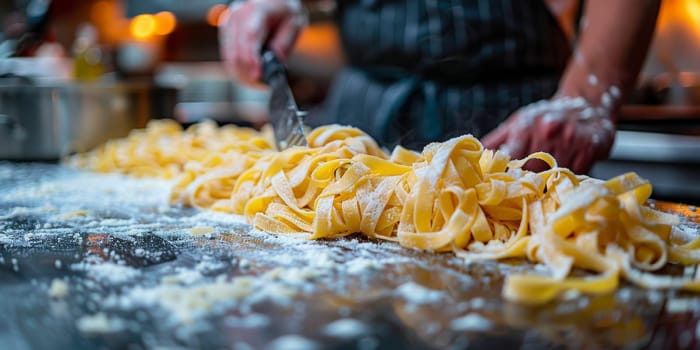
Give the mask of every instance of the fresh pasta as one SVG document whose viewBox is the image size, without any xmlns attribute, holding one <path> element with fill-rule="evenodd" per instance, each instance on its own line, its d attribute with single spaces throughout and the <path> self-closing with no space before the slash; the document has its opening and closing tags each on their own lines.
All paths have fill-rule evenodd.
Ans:
<svg viewBox="0 0 700 350">
<path fill-rule="evenodd" d="M 506 277 L 503 294 L 506 299 L 526 304 L 543 304 L 570 290 L 591 293 L 606 293 L 616 289 L 622 278 L 644 287 L 700 290 L 700 279 L 664 276 L 653 274 L 668 263 L 694 265 L 700 261 L 700 239 L 679 229 L 679 217 L 644 206 L 651 193 L 652 185 L 632 172 L 606 181 L 580 176 L 558 166 L 554 158 L 546 153 L 535 153 L 524 159 L 512 160 L 502 152 L 484 149 L 476 138 L 466 135 L 426 146 L 420 154 L 397 146 L 390 155 L 383 151 L 372 138 L 356 128 L 333 125 L 317 128 L 308 135 L 308 147 L 295 147 L 279 152 L 272 150 L 268 138 L 251 130 L 231 129 L 225 133 L 205 124 L 206 130 L 175 132 L 169 124 L 157 124 L 81 158 L 77 164 L 103 171 L 114 170 L 137 175 L 178 176 L 170 196 L 173 203 L 244 215 L 255 228 L 274 233 L 306 233 L 310 239 L 333 238 L 359 233 L 373 239 L 393 241 L 405 247 L 438 252 L 451 252 L 468 261 L 521 258 L 547 265 L 550 274 L 514 274 Z M 549 170 L 538 172 L 526 171 L 523 166 L 534 158 L 549 164 Z M 586 277 L 571 277 L 575 268 L 590 272 Z"/>
<path fill-rule="evenodd" d="M 98 172 L 117 172 L 139 177 L 153 177 L 172 178 L 181 174 L 186 163 L 194 161 L 202 161 L 211 154 L 224 154 L 234 151 L 251 154 L 274 149 L 269 136 L 251 129 L 232 126 L 218 127 L 212 120 L 193 125 L 183 132 L 181 125 L 172 120 L 164 119 L 150 121 L 146 128 L 133 130 L 126 138 L 111 140 L 89 152 L 73 156 L 67 161 L 73 166 Z"/>
</svg>

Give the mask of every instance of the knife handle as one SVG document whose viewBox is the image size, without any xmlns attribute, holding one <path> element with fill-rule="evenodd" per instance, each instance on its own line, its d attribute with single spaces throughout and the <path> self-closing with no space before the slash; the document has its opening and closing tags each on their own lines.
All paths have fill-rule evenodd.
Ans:
<svg viewBox="0 0 700 350">
<path fill-rule="evenodd" d="M 265 48 L 262 54 L 262 76 L 263 82 L 269 85 L 275 76 L 279 74 L 286 75 L 286 69 L 284 65 L 280 62 L 275 54 L 272 50 Z"/>
</svg>

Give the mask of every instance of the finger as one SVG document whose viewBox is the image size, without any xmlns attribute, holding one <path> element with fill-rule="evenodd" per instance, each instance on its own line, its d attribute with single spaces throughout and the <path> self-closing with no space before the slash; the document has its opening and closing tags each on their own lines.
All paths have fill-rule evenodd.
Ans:
<svg viewBox="0 0 700 350">
<path fill-rule="evenodd" d="M 563 124 L 561 115 L 554 114 L 560 112 L 549 112 L 543 116 L 540 120 L 540 127 L 541 133 L 545 138 L 550 139 L 554 137 L 558 133 L 561 131 Z"/>
<path fill-rule="evenodd" d="M 527 156 L 536 152 L 545 151 L 545 152 L 549 151 L 547 148 L 547 143 L 535 134 L 530 134 L 529 141 L 524 145 L 528 148 L 522 152 L 523 154 L 519 155 L 519 158 L 523 158 Z M 538 159 L 530 159 L 523 168 L 526 170 L 540 172 L 550 168 L 549 167 L 546 162 Z"/>
<path fill-rule="evenodd" d="M 594 155 L 595 159 L 604 159 L 608 157 L 612 148 L 615 139 L 615 135 L 614 131 L 606 130 L 598 131 L 592 136 L 592 142 L 595 150 Z"/>
<path fill-rule="evenodd" d="M 569 167 L 576 151 L 576 147 L 570 138 L 574 136 L 567 136 L 565 130 L 568 130 L 566 124 L 562 124 L 560 128 L 560 132 L 549 140 L 549 147 L 548 152 L 554 157 L 557 162 L 557 166 L 562 167 Z"/>
<path fill-rule="evenodd" d="M 235 77 L 242 82 L 249 83 L 253 81 L 250 76 L 250 53 L 252 42 L 256 40 L 256 32 L 266 29 L 257 27 L 251 21 L 257 17 L 261 16 L 261 10 L 257 4 L 250 2 L 236 2 L 231 7 L 230 12 L 224 20 L 225 26 L 228 27 L 227 34 L 228 42 L 226 50 L 230 68 L 233 72 Z"/>
<path fill-rule="evenodd" d="M 234 23 L 236 36 L 234 39 L 234 48 L 232 51 L 232 56 L 235 70 L 238 78 L 244 82 L 248 82 L 246 56 L 247 45 L 246 41 L 247 39 L 244 25 L 245 19 L 241 18 L 236 18 Z"/>
<path fill-rule="evenodd" d="M 507 126 L 503 124 L 483 137 L 481 141 L 484 147 L 488 149 L 497 150 L 502 145 L 506 143 L 508 136 L 509 131 Z"/>
<path fill-rule="evenodd" d="M 549 165 L 545 162 L 539 159 L 532 159 L 527 162 L 523 168 L 526 170 L 534 172 L 541 172 L 546 170 L 549 169 Z"/>
<path fill-rule="evenodd" d="M 220 43 L 219 48 L 224 67 L 229 75 L 236 77 L 235 67 L 233 55 L 236 34 L 234 24 L 231 17 L 231 12 L 227 12 L 222 24 L 219 28 L 219 41 Z"/>
<path fill-rule="evenodd" d="M 530 154 L 537 152 L 545 152 L 552 153 L 551 143 L 553 138 L 551 129 L 559 129 L 561 123 L 554 122 L 545 117 L 538 116 L 534 121 L 529 131 L 527 131 L 530 141 L 527 149 L 527 153 Z"/>
<path fill-rule="evenodd" d="M 563 138 L 558 138 L 560 141 L 552 145 L 555 147 L 575 147 L 576 145 L 575 140 L 576 142 L 577 128 L 579 127 L 579 123 L 575 120 L 570 120 L 563 124 L 562 134 Z"/>
<path fill-rule="evenodd" d="M 298 35 L 301 25 L 302 25 L 301 20 L 294 17 L 290 17 L 281 22 L 274 35 L 269 42 L 270 47 L 280 60 L 285 61 L 292 49 Z"/>
<path fill-rule="evenodd" d="M 538 123 L 534 126 L 529 133 L 529 142 L 527 146 L 526 153 L 531 154 L 537 152 L 550 152 L 549 142 L 549 138 L 542 134 L 542 130 Z"/>
<path fill-rule="evenodd" d="M 250 82 L 255 82 L 260 80 L 262 67 L 261 58 L 262 51 L 261 44 L 262 39 L 252 37 L 248 40 L 246 40 L 246 45 L 242 53 L 242 60 L 244 67 L 244 72 L 246 79 Z"/>
<path fill-rule="evenodd" d="M 591 144 L 587 143 L 584 148 L 582 146 L 571 161 L 571 169 L 574 173 L 579 174 L 587 174 L 592 167 L 594 162 L 593 151 Z"/>
<path fill-rule="evenodd" d="M 533 128 L 526 134 L 529 135 L 526 152 L 520 157 L 523 157 L 541 151 L 549 152 L 548 145 L 548 138 L 542 134 L 542 130 L 538 120 L 533 126 Z M 529 171 L 540 172 L 550 168 L 544 161 L 537 159 L 531 159 L 524 167 L 524 169 Z"/>
<path fill-rule="evenodd" d="M 571 160 L 573 156 L 573 155 L 572 151 L 571 153 L 568 148 L 559 147 L 555 147 L 552 151 L 551 153 L 557 162 L 557 166 L 562 167 L 567 167 L 571 164 Z"/>
<path fill-rule="evenodd" d="M 249 80 L 255 82 L 259 80 L 262 74 L 262 61 L 261 59 L 263 43 L 269 34 L 267 21 L 263 18 L 265 14 L 262 12 L 253 13 L 244 25 L 245 35 L 245 48 L 243 52 L 246 69 L 246 75 Z"/>
<path fill-rule="evenodd" d="M 528 138 L 522 138 L 522 133 L 521 135 L 509 137 L 506 143 L 500 146 L 502 150 L 509 154 L 512 159 L 521 159 L 527 156 L 529 147 L 531 140 Z"/>
<path fill-rule="evenodd" d="M 238 68 L 242 78 L 249 83 L 251 80 L 249 74 L 250 46 L 250 40 L 254 40 L 253 39 L 246 23 L 238 23 L 240 30 L 238 38 L 237 53 L 237 58 Z"/>
</svg>

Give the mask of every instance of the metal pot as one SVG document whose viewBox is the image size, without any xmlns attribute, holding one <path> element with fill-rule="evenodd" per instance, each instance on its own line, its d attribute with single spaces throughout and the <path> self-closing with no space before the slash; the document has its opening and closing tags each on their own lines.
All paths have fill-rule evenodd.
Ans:
<svg viewBox="0 0 700 350">
<path fill-rule="evenodd" d="M 0 84 L 0 159 L 19 160 L 55 160 L 74 152 L 86 151 L 112 138 L 123 137 L 132 129 L 144 127 L 150 118 L 172 118 L 178 93 L 173 89 L 157 87 L 149 84 L 72 84 L 38 85 L 14 82 Z"/>
</svg>

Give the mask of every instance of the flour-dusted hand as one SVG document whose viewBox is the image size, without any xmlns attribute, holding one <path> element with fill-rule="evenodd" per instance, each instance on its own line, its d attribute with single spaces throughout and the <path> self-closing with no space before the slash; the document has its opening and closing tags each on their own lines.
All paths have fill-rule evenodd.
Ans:
<svg viewBox="0 0 700 350">
<path fill-rule="evenodd" d="M 582 97 L 574 98 L 563 97 L 538 102 L 522 108 L 516 112 L 502 125 L 484 137 L 482 141 L 485 147 L 505 151 L 514 159 L 520 159 L 534 152 L 543 151 L 553 155 L 560 166 L 567 167 L 578 173 L 588 173 L 595 161 L 606 158 L 614 141 L 615 129 L 610 109 L 605 105 L 593 107 Z M 529 167 L 539 171 L 544 165 L 533 162 Z M 605 95 L 612 101 L 614 93 Z"/>
<path fill-rule="evenodd" d="M 561 166 L 568 167 L 578 173 L 584 173 L 590 170 L 596 160 L 606 158 L 614 140 L 614 128 L 621 105 L 636 85 L 636 79 L 643 63 L 654 31 L 656 18 L 659 10 L 660 0 L 621 0 L 612 2 L 604 0 L 588 0 L 585 5 L 574 51 L 560 82 L 557 92 L 551 100 L 534 104 L 517 111 L 501 126 L 485 137 L 482 142 L 487 148 L 501 148 L 510 153 L 513 158 L 521 158 L 532 152 L 543 151 L 553 154 Z"/>
<path fill-rule="evenodd" d="M 252 84 L 260 80 L 262 67 L 261 53 L 264 44 L 275 52 L 278 58 L 283 61 L 288 57 L 300 30 L 308 21 L 299 0 L 249 0 L 247 1 L 236 1 L 231 6 L 219 29 L 221 55 L 227 70 L 232 76 L 243 82 Z"/>
</svg>

